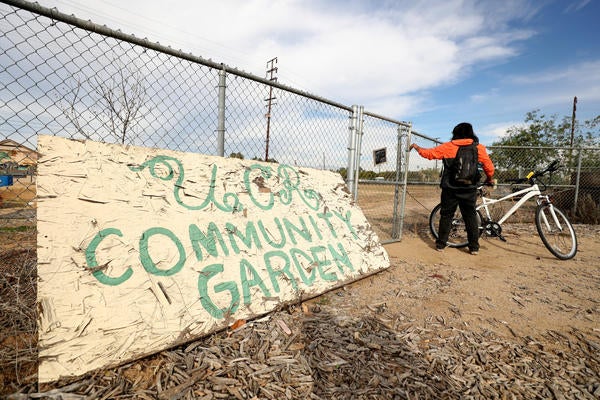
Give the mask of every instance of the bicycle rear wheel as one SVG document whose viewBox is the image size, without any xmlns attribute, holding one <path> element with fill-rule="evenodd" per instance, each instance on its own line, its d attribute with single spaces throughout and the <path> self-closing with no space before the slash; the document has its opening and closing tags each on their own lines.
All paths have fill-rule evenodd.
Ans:
<svg viewBox="0 0 600 400">
<path fill-rule="evenodd" d="M 573 258 L 577 251 L 577 241 L 575 232 L 571 224 L 563 212 L 558 209 L 551 204 L 542 204 L 537 207 L 535 217 L 535 222 L 538 233 L 544 244 L 553 255 L 562 260 L 567 260 Z"/>
<path fill-rule="evenodd" d="M 460 248 L 468 246 L 468 240 L 466 227 L 459 208 L 458 207 L 452 220 L 450 233 L 447 244 L 448 247 Z M 436 240 L 439 238 L 438 229 L 440 217 L 441 204 L 438 204 L 432 211 L 429 218 L 429 226 L 432 234 Z M 478 210 L 477 212 L 477 222 L 480 234 L 482 231 L 482 216 Z"/>
</svg>

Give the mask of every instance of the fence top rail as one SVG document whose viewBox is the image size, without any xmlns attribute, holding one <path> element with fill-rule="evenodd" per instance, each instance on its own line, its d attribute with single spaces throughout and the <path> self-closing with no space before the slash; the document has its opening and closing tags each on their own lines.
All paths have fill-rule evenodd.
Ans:
<svg viewBox="0 0 600 400">
<path fill-rule="evenodd" d="M 414 131 L 413 132 L 412 130 L 411 135 L 420 137 L 420 138 L 438 143 L 442 143 L 439 138 L 434 138 L 424 134 Z"/>
<path fill-rule="evenodd" d="M 498 149 L 524 149 L 528 150 L 532 149 L 547 150 L 593 150 L 597 151 L 600 150 L 600 147 L 595 147 L 585 146 L 581 147 L 577 146 L 570 147 L 566 146 L 516 146 L 494 145 L 487 146 L 487 148 L 491 150 Z"/>
<path fill-rule="evenodd" d="M 155 43 L 150 41 L 146 38 L 139 38 L 131 34 L 126 34 L 118 30 L 114 30 L 104 25 L 100 25 L 88 20 L 88 21 L 79 18 L 74 15 L 69 15 L 61 12 L 54 8 L 48 8 L 36 3 L 20 0 L 0 0 L 0 2 L 12 6 L 19 8 L 62 22 L 75 26 L 79 28 L 140 46 L 152 50 L 164 53 L 169 55 L 216 69 L 241 77 L 283 90 L 311 99 L 351 112 L 351 107 L 286 85 L 257 76 L 212 60 L 201 57 L 165 46 L 157 42 Z"/>
<path fill-rule="evenodd" d="M 405 126 L 406 127 L 410 127 L 411 125 L 409 122 L 396 120 L 391 118 L 382 116 L 371 112 L 366 111 L 362 114 L 368 116 L 382 120 L 399 125 Z"/>
</svg>

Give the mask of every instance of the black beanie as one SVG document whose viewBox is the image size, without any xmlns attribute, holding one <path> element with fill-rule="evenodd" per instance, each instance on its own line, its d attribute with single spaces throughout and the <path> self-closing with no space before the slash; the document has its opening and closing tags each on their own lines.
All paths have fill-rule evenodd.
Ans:
<svg viewBox="0 0 600 400">
<path fill-rule="evenodd" d="M 474 138 L 475 135 L 471 124 L 466 122 L 462 122 L 455 126 L 452 132 L 453 136 L 452 139 Z"/>
</svg>

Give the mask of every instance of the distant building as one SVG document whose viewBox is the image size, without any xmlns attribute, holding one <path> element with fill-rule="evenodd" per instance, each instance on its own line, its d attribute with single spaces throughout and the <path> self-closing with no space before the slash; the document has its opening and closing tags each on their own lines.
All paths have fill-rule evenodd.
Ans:
<svg viewBox="0 0 600 400">
<path fill-rule="evenodd" d="M 32 182 L 33 181 L 36 169 L 39 153 L 36 151 L 11 139 L 7 139 L 0 141 L 0 176 L 11 176 L 14 178 L 20 178 L 29 176 Z"/>
<path fill-rule="evenodd" d="M 37 164 L 39 153 L 36 151 L 11 139 L 7 139 L 0 141 L 0 166 L 9 166 L 13 168 L 26 167 L 33 166 Z"/>
</svg>

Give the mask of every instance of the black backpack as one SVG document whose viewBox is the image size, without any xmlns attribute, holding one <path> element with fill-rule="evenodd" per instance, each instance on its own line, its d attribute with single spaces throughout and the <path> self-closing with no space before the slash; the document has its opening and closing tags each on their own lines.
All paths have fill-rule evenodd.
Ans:
<svg viewBox="0 0 600 400">
<path fill-rule="evenodd" d="M 442 186 L 446 178 L 449 187 L 460 188 L 475 187 L 481 178 L 481 174 L 479 170 L 477 142 L 473 142 L 471 145 L 460 146 L 454 158 L 446 158 L 443 160 L 444 170 L 444 175 L 442 179 Z"/>
</svg>

